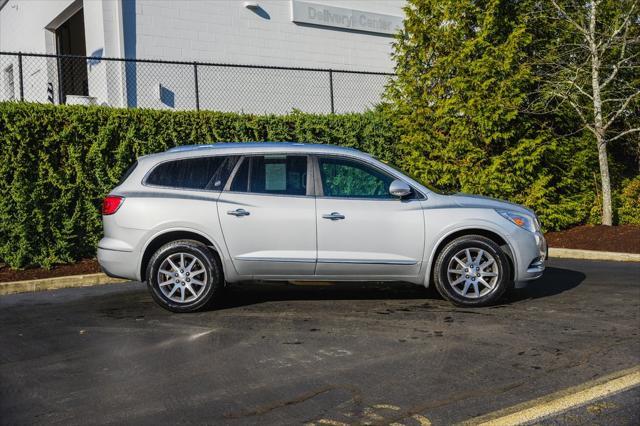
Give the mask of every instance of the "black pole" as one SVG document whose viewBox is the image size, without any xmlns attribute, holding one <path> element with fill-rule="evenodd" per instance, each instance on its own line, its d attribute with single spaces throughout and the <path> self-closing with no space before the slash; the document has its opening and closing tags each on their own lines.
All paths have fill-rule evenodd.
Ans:
<svg viewBox="0 0 640 426">
<path fill-rule="evenodd" d="M 19 83 L 20 101 L 24 101 L 24 95 L 23 74 L 22 51 L 21 53 L 20 51 L 18 54 L 18 67 L 19 79 Z"/>
<path fill-rule="evenodd" d="M 332 115 L 333 114 L 335 113 L 334 104 L 334 99 L 333 80 L 333 70 L 329 70 L 329 75 L 330 91 L 331 111 Z"/>
<path fill-rule="evenodd" d="M 198 112 L 200 109 L 199 88 L 198 74 L 197 67 L 197 62 L 193 62 L 194 70 L 194 75 L 195 89 L 196 109 Z"/>
<path fill-rule="evenodd" d="M 62 98 L 63 94 L 62 87 L 62 79 L 61 60 L 61 56 L 57 56 L 57 68 L 58 82 L 57 81 L 58 88 L 58 104 L 61 105 L 63 104 L 63 100 Z"/>
</svg>

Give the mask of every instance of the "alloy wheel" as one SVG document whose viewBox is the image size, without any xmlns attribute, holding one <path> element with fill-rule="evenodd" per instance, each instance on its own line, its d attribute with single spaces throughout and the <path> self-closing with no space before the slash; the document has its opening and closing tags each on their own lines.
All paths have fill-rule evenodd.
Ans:
<svg viewBox="0 0 640 426">
<path fill-rule="evenodd" d="M 447 278 L 450 286 L 457 294 L 466 298 L 472 298 L 476 299 L 487 295 L 496 289 L 499 278 L 499 269 L 495 258 L 484 249 L 476 248 L 466 248 L 456 253 L 451 259 L 447 268 Z"/>
<path fill-rule="evenodd" d="M 205 289 L 207 281 L 207 273 L 202 261 L 192 254 L 182 252 L 169 255 L 162 262 L 158 271 L 157 278 L 158 286 L 165 297 L 170 300 L 177 303 L 189 303 L 197 299 L 201 296 Z"/>
</svg>

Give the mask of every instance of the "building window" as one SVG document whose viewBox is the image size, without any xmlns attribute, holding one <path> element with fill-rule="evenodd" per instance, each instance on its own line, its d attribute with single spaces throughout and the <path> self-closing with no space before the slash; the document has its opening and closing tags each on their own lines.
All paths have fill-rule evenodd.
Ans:
<svg viewBox="0 0 640 426">
<path fill-rule="evenodd" d="M 14 76 L 14 72 L 13 63 L 4 69 L 3 78 L 3 85 L 4 89 L 3 94 L 3 99 L 7 100 L 11 100 L 15 99 L 15 89 Z"/>
</svg>

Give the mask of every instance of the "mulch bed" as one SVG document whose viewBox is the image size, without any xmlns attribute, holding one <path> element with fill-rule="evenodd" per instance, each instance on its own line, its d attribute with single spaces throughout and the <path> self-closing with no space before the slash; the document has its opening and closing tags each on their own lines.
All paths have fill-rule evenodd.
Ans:
<svg viewBox="0 0 640 426">
<path fill-rule="evenodd" d="M 74 264 L 56 265 L 50 269 L 36 268 L 29 268 L 21 270 L 13 270 L 6 266 L 0 267 L 0 282 L 7 282 L 55 277 L 96 273 L 101 272 L 98 262 L 94 259 L 85 259 Z"/>
<path fill-rule="evenodd" d="M 632 225 L 607 226 L 599 225 L 583 225 L 563 231 L 551 232 L 545 234 L 549 247 L 616 252 L 635 253 L 640 253 L 640 226 Z"/>
<path fill-rule="evenodd" d="M 551 232 L 545 234 L 550 247 L 633 253 L 640 253 L 640 226 L 624 225 L 610 227 L 598 225 L 586 225 L 575 227 L 565 231 Z M 100 272 L 100 267 L 95 259 L 86 259 L 74 264 L 56 265 L 50 269 L 34 268 L 29 268 L 22 270 L 13 270 L 6 266 L 0 267 L 0 282 L 6 282 L 95 273 Z"/>
</svg>

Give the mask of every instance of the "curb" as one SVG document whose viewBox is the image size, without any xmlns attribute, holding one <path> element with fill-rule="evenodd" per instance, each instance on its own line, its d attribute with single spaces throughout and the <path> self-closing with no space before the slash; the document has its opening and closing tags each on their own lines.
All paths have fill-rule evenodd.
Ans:
<svg viewBox="0 0 640 426">
<path fill-rule="evenodd" d="M 631 253 L 585 250 L 558 248 L 549 248 L 549 258 L 566 258 L 591 260 L 619 261 L 624 262 L 640 262 L 640 254 Z"/>
<path fill-rule="evenodd" d="M 66 288 L 80 287 L 109 284 L 127 282 L 128 280 L 110 277 L 103 273 L 89 274 L 47 278 L 43 279 L 19 281 L 0 283 L 0 295 L 6 295 L 18 293 L 52 290 Z M 568 258 L 573 259 L 596 260 L 631 262 L 640 262 L 640 254 L 615 252 L 611 252 L 557 248 L 549 248 L 549 258 Z"/>
<path fill-rule="evenodd" d="M 56 277 L 42 279 L 8 282 L 0 283 L 0 295 L 6 295 L 18 293 L 52 290 L 66 288 L 91 286 L 116 283 L 127 282 L 127 280 L 110 277 L 103 273 L 88 274 L 68 276 Z"/>
</svg>

